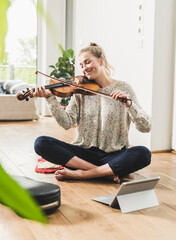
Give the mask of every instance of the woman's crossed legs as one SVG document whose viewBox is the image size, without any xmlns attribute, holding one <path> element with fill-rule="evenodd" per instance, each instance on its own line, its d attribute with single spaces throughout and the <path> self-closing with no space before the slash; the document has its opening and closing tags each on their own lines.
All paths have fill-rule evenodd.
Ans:
<svg viewBox="0 0 176 240">
<path fill-rule="evenodd" d="M 97 148 L 93 147 L 88 149 L 63 142 L 54 138 L 45 136 L 42 136 L 36 139 L 34 147 L 37 154 L 41 156 L 48 161 L 68 167 L 75 169 L 73 170 L 66 168 L 56 171 L 55 176 L 57 180 L 72 179 L 88 179 L 102 177 L 108 177 L 112 179 L 117 182 L 120 182 L 119 178 L 123 177 L 144 167 L 150 164 L 151 158 L 151 154 L 149 150 L 145 147 L 141 146 L 134 147 L 110 153 L 107 153 Z"/>
</svg>

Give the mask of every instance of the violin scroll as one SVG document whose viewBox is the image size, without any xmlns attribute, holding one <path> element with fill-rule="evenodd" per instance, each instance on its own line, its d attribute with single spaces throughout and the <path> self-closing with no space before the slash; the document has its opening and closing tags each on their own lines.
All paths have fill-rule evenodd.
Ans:
<svg viewBox="0 0 176 240">
<path fill-rule="evenodd" d="M 28 88 L 26 92 L 24 91 L 18 93 L 17 95 L 17 99 L 20 101 L 24 100 L 29 101 L 29 97 L 32 98 L 32 96 L 29 89 Z"/>
</svg>

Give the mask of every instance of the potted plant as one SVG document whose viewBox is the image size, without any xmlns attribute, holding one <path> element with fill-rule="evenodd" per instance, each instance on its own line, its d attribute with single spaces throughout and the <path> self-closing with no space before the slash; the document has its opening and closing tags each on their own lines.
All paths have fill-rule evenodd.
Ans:
<svg viewBox="0 0 176 240">
<path fill-rule="evenodd" d="M 59 43 L 59 49 L 61 50 L 62 56 L 59 57 L 57 62 L 55 65 L 51 65 L 48 67 L 51 67 L 53 69 L 51 73 L 50 72 L 50 76 L 54 76 L 54 77 L 59 79 L 60 78 L 64 78 L 66 82 L 67 81 L 70 81 L 71 78 L 74 77 L 75 67 L 75 60 L 74 53 L 73 49 L 64 50 L 62 46 Z M 61 99 L 61 103 L 63 106 L 67 106 L 69 102 L 70 98 L 71 97 L 66 97 L 68 98 L 63 98 Z"/>
</svg>

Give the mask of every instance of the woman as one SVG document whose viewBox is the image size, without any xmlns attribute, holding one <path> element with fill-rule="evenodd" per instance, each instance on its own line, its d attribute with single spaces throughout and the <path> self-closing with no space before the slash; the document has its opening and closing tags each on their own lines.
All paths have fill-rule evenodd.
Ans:
<svg viewBox="0 0 176 240">
<path fill-rule="evenodd" d="M 94 43 L 90 43 L 90 45 L 80 51 L 79 58 L 80 65 L 83 73 L 89 80 L 95 80 L 100 87 L 99 92 L 110 94 L 112 99 L 97 95 L 88 95 L 74 94 L 66 110 L 61 106 L 51 92 L 43 87 L 36 89 L 35 93 L 32 92 L 33 96 L 40 97 L 45 97 L 50 108 L 52 115 L 61 127 L 68 129 L 77 123 L 77 132 L 75 140 L 70 144 L 66 143 L 54 138 L 46 136 L 42 136 L 36 139 L 34 148 L 37 154 L 41 156 L 48 161 L 64 166 L 64 169 L 56 171 L 55 176 L 57 180 L 70 179 L 87 179 L 101 177 L 111 177 L 114 181 L 119 182 L 121 178 L 150 164 L 151 158 L 151 152 L 145 147 L 141 146 L 137 146 L 129 148 L 128 137 L 128 133 L 131 121 L 133 122 L 138 130 L 142 132 L 149 132 L 151 128 L 151 119 L 142 109 L 138 103 L 134 92 L 130 85 L 122 81 L 116 80 L 110 77 L 111 68 L 101 47 Z M 121 102 L 121 98 L 130 99 L 125 103 Z"/>
</svg>

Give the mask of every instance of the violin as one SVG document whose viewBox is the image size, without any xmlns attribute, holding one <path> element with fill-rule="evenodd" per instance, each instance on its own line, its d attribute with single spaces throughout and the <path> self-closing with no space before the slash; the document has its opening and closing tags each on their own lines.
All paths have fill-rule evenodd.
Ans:
<svg viewBox="0 0 176 240">
<path fill-rule="evenodd" d="M 85 76 L 77 76 L 73 78 L 71 78 L 71 81 L 67 81 L 62 79 L 58 79 L 45 74 L 38 71 L 36 71 L 36 74 L 40 74 L 45 76 L 51 78 L 49 85 L 44 86 L 46 90 L 47 89 L 48 89 L 55 95 L 62 98 L 69 97 L 77 93 L 87 95 L 99 95 L 111 98 L 112 100 L 112 97 L 108 94 L 100 92 L 98 92 L 99 88 L 100 88 L 98 84 L 96 84 L 94 80 L 90 80 Z M 29 99 L 29 97 L 33 97 L 31 94 L 31 90 L 35 93 L 35 88 L 29 89 L 25 92 L 21 93 L 21 92 L 17 94 L 17 99 L 21 101 L 25 99 L 27 102 Z M 125 103 L 131 99 L 122 98 L 118 98 L 121 102 Z"/>
</svg>

